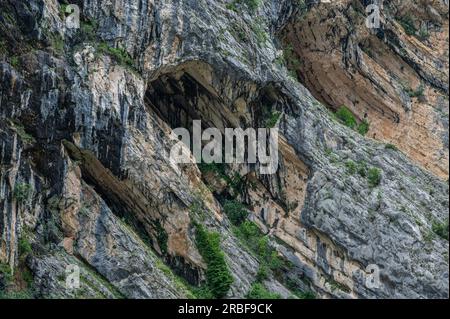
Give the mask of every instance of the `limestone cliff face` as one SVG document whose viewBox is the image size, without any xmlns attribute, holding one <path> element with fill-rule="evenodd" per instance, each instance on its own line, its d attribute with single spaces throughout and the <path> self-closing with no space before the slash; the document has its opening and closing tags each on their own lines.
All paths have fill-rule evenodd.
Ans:
<svg viewBox="0 0 450 319">
<path fill-rule="evenodd" d="M 448 3 L 444 1 L 382 1 L 380 28 L 370 29 L 366 27 L 366 12 L 365 1 L 352 1 L 348 0 L 298 7 L 283 31 L 284 42 L 291 51 L 291 66 L 297 73 L 301 81 L 317 99 L 332 109 L 337 109 L 343 105 L 348 106 L 360 121 L 366 120 L 371 126 L 366 136 L 394 144 L 414 161 L 437 176 L 448 179 L 448 25 Z"/>
<path fill-rule="evenodd" d="M 286 1 L 264 0 L 254 7 L 243 1 L 124 1 L 74 1 L 81 9 L 80 29 L 66 28 L 65 1 L 47 0 L 18 1 L 1 0 L 0 27 L 0 264 L 0 296 L 84 298 L 180 298 L 202 296 L 198 291 L 208 280 L 208 263 L 199 246 L 197 226 L 218 233 L 222 253 L 233 282 L 224 296 L 237 299 L 247 296 L 256 281 L 280 297 L 315 295 L 322 298 L 439 298 L 448 296 L 448 183 L 442 179 L 448 177 L 448 66 L 444 58 L 448 36 L 448 7 L 443 3 L 386 1 L 382 28 L 377 34 L 364 29 L 364 1 L 336 1 L 329 5 Z M 172 130 L 178 127 L 191 128 L 192 120 L 201 119 L 205 127 L 264 127 L 276 115 L 280 121 L 280 164 L 276 175 L 260 175 L 258 165 L 230 165 L 222 170 L 205 168 L 196 164 L 173 164 L 169 159 L 170 149 L 178 140 Z M 229 200 L 244 203 L 252 213 L 247 217 L 265 236 L 261 238 L 277 262 L 262 279 L 260 271 L 267 258 L 248 247 L 225 214 L 224 204 Z M 366 119 L 371 124 L 367 138 L 345 127 L 327 110 L 346 104 L 360 121 Z M 421 40 L 405 33 L 397 20 L 409 15 L 416 17 L 415 28 L 426 22 L 430 38 Z M 81 272 L 81 289 L 66 289 L 67 266 L 76 264 Z M 372 264 L 380 270 L 380 284 L 375 287 L 367 283 Z M 294 66 L 300 82 L 289 74 Z M 423 85 L 422 94 L 410 93 Z M 396 144 L 400 150 L 379 141 Z"/>
</svg>

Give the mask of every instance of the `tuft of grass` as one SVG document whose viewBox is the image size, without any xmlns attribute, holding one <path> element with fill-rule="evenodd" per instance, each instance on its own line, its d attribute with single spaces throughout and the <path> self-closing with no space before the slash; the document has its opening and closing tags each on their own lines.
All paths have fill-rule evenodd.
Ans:
<svg viewBox="0 0 450 319">
<path fill-rule="evenodd" d="M 369 184 L 372 188 L 377 186 L 380 184 L 382 177 L 381 170 L 377 168 L 373 167 L 368 170 L 367 176 Z"/>
<path fill-rule="evenodd" d="M 423 26 L 425 27 L 421 27 L 419 30 L 418 38 L 422 41 L 424 42 L 425 41 L 429 39 L 430 35 L 430 33 L 427 27 Z"/>
<path fill-rule="evenodd" d="M 20 61 L 19 57 L 15 56 L 13 56 L 12 58 L 11 56 L 10 62 L 11 66 L 15 68 L 16 70 L 20 65 Z"/>
<path fill-rule="evenodd" d="M 263 45 L 268 41 L 269 37 L 269 36 L 265 29 L 263 20 L 261 18 L 257 18 L 251 25 L 251 27 L 253 31 L 255 34 L 257 41 L 260 45 Z"/>
<path fill-rule="evenodd" d="M 357 169 L 358 174 L 362 177 L 367 177 L 368 171 L 368 167 L 366 162 L 362 161 L 360 162 L 358 162 Z"/>
<path fill-rule="evenodd" d="M 432 225 L 432 229 L 433 233 L 434 233 L 440 237 L 448 241 L 449 239 L 449 221 L 448 218 L 445 222 L 433 221 Z"/>
<path fill-rule="evenodd" d="M 350 160 L 346 162 L 345 165 L 347 169 L 347 172 L 352 175 L 354 175 L 357 171 L 357 167 L 356 163 L 351 160 Z"/>
</svg>

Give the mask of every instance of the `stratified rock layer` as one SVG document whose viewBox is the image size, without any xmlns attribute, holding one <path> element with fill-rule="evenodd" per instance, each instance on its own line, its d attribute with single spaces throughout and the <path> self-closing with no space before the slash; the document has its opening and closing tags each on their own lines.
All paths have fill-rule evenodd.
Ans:
<svg viewBox="0 0 450 319">
<path fill-rule="evenodd" d="M 194 221 L 219 233 L 226 262 L 234 280 L 227 297 L 245 297 L 255 279 L 261 261 L 236 237 L 219 201 L 229 195 L 247 204 L 254 213 L 250 217 L 269 238 L 271 244 L 290 266 L 268 275 L 263 285 L 286 299 L 298 289 L 326 298 L 436 298 L 448 296 L 448 240 L 436 235 L 436 227 L 448 223 L 448 184 L 439 178 L 447 175 L 448 145 L 440 138 L 445 135 L 445 115 L 430 124 L 438 109 L 429 105 L 448 95 L 445 79 L 449 65 L 437 66 L 439 58 L 424 46 L 421 55 L 434 62 L 433 67 L 417 62 L 414 71 L 407 56 L 400 55 L 389 41 L 395 33 L 415 44 L 416 40 L 394 30 L 391 37 L 358 30 L 365 43 L 380 49 L 372 59 L 349 37 L 348 47 L 357 50 L 348 65 L 363 57 L 362 69 L 374 76 L 371 68 L 390 70 L 395 75 L 378 74 L 379 84 L 358 80 L 360 72 L 348 81 L 348 69 L 341 66 L 345 50 L 335 49 L 325 60 L 319 50 L 315 54 L 300 44 L 328 47 L 348 31 L 326 35 L 333 18 L 351 26 L 355 20 L 345 14 L 354 7 L 342 0 L 330 7 L 314 6 L 297 23 L 298 2 L 265 0 L 254 12 L 241 3 L 232 11 L 225 1 L 78 1 L 82 14 L 81 29 L 67 29 L 62 8 L 56 0 L 34 1 L 2 1 L 0 61 L 0 161 L 0 261 L 15 274 L 14 284 L 6 290 L 17 290 L 26 277 L 25 270 L 32 274 L 31 297 L 177 298 L 192 297 L 192 286 L 204 285 L 206 264 L 196 246 Z M 190 126 L 193 119 L 201 119 L 205 127 L 264 127 L 273 114 L 280 116 L 280 164 L 276 175 L 261 175 L 257 166 L 233 165 L 228 169 L 247 183 L 238 191 L 217 175 L 202 173 L 195 163 L 177 165 L 169 160 L 170 148 L 178 141 L 171 129 Z M 403 153 L 342 126 L 316 98 L 334 107 L 345 102 L 360 117 L 364 108 L 371 123 L 369 136 L 396 143 Z M 412 100 L 393 89 L 399 82 L 396 66 L 381 64 L 403 59 L 407 75 L 426 85 L 427 102 Z M 282 64 L 278 36 L 283 35 L 303 61 L 298 71 L 304 86 L 293 79 Z M 81 271 L 81 289 L 67 289 L 67 265 L 77 265 Z M 313 41 L 312 25 L 331 12 L 335 13 L 319 26 L 325 30 Z M 344 92 L 368 93 L 362 109 Z M 380 285 L 367 285 L 371 267 L 380 269 Z M 374 92 L 381 87 L 386 89 L 386 99 L 373 106 Z M 438 1 L 434 2 L 434 19 L 443 15 Z M 319 87 L 335 79 L 326 96 Z M 448 19 L 442 18 L 443 34 L 448 36 Z M 316 75 L 334 68 L 325 78 Z M 397 133 L 394 125 L 400 125 L 404 133 Z M 0 285 L 7 278 L 0 274 Z"/>
</svg>

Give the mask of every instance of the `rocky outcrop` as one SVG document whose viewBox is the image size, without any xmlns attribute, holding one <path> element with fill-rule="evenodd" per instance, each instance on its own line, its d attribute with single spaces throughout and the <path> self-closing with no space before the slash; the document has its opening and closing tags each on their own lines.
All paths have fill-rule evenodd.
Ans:
<svg viewBox="0 0 450 319">
<path fill-rule="evenodd" d="M 380 24 L 378 28 L 367 28 L 366 1 L 350 0 L 299 6 L 282 32 L 288 62 L 301 81 L 317 99 L 335 111 L 345 104 L 360 121 L 367 121 L 370 125 L 368 137 L 394 144 L 414 161 L 432 173 L 442 178 L 448 179 L 448 24 L 448 4 L 443 1 L 433 1 L 427 4 L 422 1 L 380 1 Z"/>
<path fill-rule="evenodd" d="M 196 224 L 219 234 L 221 251 L 233 280 L 226 298 L 245 297 L 256 280 L 281 297 L 301 296 L 310 291 L 323 298 L 436 298 L 448 296 L 448 240 L 439 236 L 448 221 L 448 184 L 415 164 L 408 157 L 422 163 L 426 162 L 401 147 L 412 141 L 421 143 L 417 136 L 396 143 L 409 157 L 379 142 L 364 137 L 340 124 L 315 98 L 327 104 L 336 97 L 316 96 L 316 82 L 300 77 L 305 86 L 293 80 L 282 61 L 278 38 L 309 34 L 292 21 L 300 12 L 295 1 L 266 1 L 253 9 L 241 1 L 154 1 L 75 1 L 82 11 L 80 29 L 69 29 L 65 24 L 64 1 L 2 1 L 0 58 L 1 157 L 0 252 L 1 269 L 0 288 L 10 294 L 24 289 L 19 283 L 27 281 L 27 297 L 171 298 L 202 297 L 198 290 L 205 285 L 208 265 L 197 242 Z M 172 130 L 178 126 L 190 129 L 192 120 L 201 119 L 204 127 L 265 127 L 276 115 L 280 131 L 280 164 L 276 175 L 261 175 L 257 165 L 231 165 L 221 172 L 200 170 L 194 162 L 176 165 L 169 158 L 170 149 L 178 140 Z M 244 243 L 223 210 L 224 199 L 243 202 L 253 213 L 248 217 L 259 227 L 274 256 L 286 260 L 261 279 L 260 269 L 265 260 Z M 443 142 L 434 136 L 444 133 L 444 128 L 420 122 L 430 139 L 414 148 L 423 148 L 429 171 L 444 177 L 448 148 L 438 160 L 436 153 Z M 449 66 L 433 67 L 418 63 L 415 71 L 437 95 L 449 94 L 444 85 Z M 81 289 L 66 288 L 68 265 L 80 267 Z M 381 137 L 376 128 L 378 122 L 388 126 L 385 117 L 368 108 L 372 136 L 391 141 L 390 136 Z M 398 98 L 393 92 L 382 113 L 403 116 Z M 367 285 L 370 266 L 380 269 L 380 284 L 375 287 Z M 312 22 L 320 14 L 321 6 L 307 12 Z M 379 86 L 360 82 L 368 95 Z M 413 120 L 401 122 L 405 130 L 413 130 Z M 304 68 L 321 66 L 304 58 Z M 347 68 L 334 75 L 342 81 Z M 293 41 L 294 51 L 301 57 L 300 47 Z M 433 60 L 433 54 L 421 53 Z M 387 45 L 386 52 L 396 51 Z M 376 61 L 389 61 L 389 56 Z"/>
</svg>

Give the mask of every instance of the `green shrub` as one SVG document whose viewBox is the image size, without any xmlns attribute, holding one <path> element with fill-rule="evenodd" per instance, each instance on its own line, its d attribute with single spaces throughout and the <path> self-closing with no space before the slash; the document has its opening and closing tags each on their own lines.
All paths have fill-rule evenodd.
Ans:
<svg viewBox="0 0 450 319">
<path fill-rule="evenodd" d="M 426 27 L 422 27 L 421 29 L 420 27 L 418 38 L 422 41 L 426 41 L 430 36 L 430 34 L 427 28 Z"/>
<path fill-rule="evenodd" d="M 265 123 L 267 128 L 274 128 L 277 123 L 282 113 L 278 111 L 273 111 L 266 120 Z"/>
<path fill-rule="evenodd" d="M 358 174 L 362 177 L 366 177 L 368 172 L 368 169 L 367 164 L 363 161 L 362 161 L 358 163 L 357 168 Z"/>
<path fill-rule="evenodd" d="M 256 279 L 258 282 L 262 282 L 268 278 L 269 274 L 269 270 L 266 264 L 260 264 L 258 271 L 256 275 Z"/>
<path fill-rule="evenodd" d="M 222 163 L 218 164 L 219 163 L 203 163 L 197 164 L 202 174 L 207 174 L 208 172 L 212 172 L 220 178 L 224 179 L 227 183 L 231 189 L 240 194 L 244 189 L 245 184 L 245 180 L 236 172 L 232 178 L 227 174 L 226 165 Z"/>
<path fill-rule="evenodd" d="M 283 50 L 283 58 L 284 60 L 291 69 L 297 69 L 300 67 L 301 63 L 301 62 L 298 58 L 298 56 L 295 51 L 292 45 L 287 45 Z M 297 78 L 297 76 L 295 73 L 295 78 Z"/>
<path fill-rule="evenodd" d="M 249 213 L 245 206 L 241 203 L 234 200 L 227 200 L 224 205 L 224 210 L 226 214 L 229 218 L 233 224 L 237 226 L 243 223 L 246 219 Z"/>
<path fill-rule="evenodd" d="M 22 272 L 21 274 L 23 279 L 27 284 L 28 287 L 31 288 L 33 284 L 34 280 L 34 277 L 32 273 L 28 267 L 25 267 Z"/>
<path fill-rule="evenodd" d="M 63 37 L 58 33 L 53 34 L 53 33 L 49 36 L 51 44 L 51 45 L 55 52 L 55 53 L 60 55 L 65 52 L 64 51 L 65 43 Z"/>
<path fill-rule="evenodd" d="M 269 37 L 269 36 L 264 27 L 264 23 L 262 19 L 258 18 L 251 24 L 251 27 L 254 33 L 259 44 L 264 44 L 268 41 Z"/>
<path fill-rule="evenodd" d="M 212 232 L 208 232 L 201 224 L 195 224 L 196 232 L 196 243 L 199 251 L 207 265 L 206 275 L 207 283 L 209 289 L 215 298 L 222 298 L 226 295 L 233 281 L 233 279 L 226 263 L 224 255 L 220 247 L 220 237 L 218 233 Z"/>
<path fill-rule="evenodd" d="M 98 23 L 94 20 L 85 20 L 87 21 L 82 21 L 80 24 L 80 29 L 83 36 L 88 40 L 93 41 L 95 38 L 96 32 L 98 28 Z"/>
<path fill-rule="evenodd" d="M 36 141 L 33 136 L 27 133 L 24 126 L 20 123 L 13 121 L 11 122 L 10 122 L 17 134 L 19 136 L 23 143 L 27 144 L 31 144 L 36 142 Z"/>
<path fill-rule="evenodd" d="M 226 178 L 230 188 L 234 190 L 235 192 L 239 194 L 243 192 L 245 188 L 245 180 L 242 176 L 235 172 L 234 177 L 230 178 Z"/>
<path fill-rule="evenodd" d="M 0 292 L 0 299 L 33 299 L 33 296 L 31 291 L 29 290 L 24 290 L 22 291 L 16 291 L 4 292 Z"/>
<path fill-rule="evenodd" d="M 365 136 L 368 132 L 369 130 L 369 126 L 370 126 L 367 120 L 364 119 L 358 126 L 357 130 L 361 135 Z"/>
<path fill-rule="evenodd" d="M 253 11 L 255 11 L 260 5 L 261 4 L 261 0 L 240 0 L 245 3 L 248 8 Z"/>
<path fill-rule="evenodd" d="M 154 224 L 156 231 L 156 236 L 158 243 L 159 248 L 160 246 L 161 251 L 163 254 L 167 253 L 168 241 L 168 235 L 166 231 L 161 224 L 161 223 L 158 219 Z"/>
<path fill-rule="evenodd" d="M 397 151 L 398 150 L 397 146 L 396 146 L 392 144 L 386 144 L 385 146 L 385 150 L 386 149 Z"/>
<path fill-rule="evenodd" d="M 5 54 L 7 54 L 7 53 L 9 50 L 8 46 L 7 46 L 5 41 L 1 39 L 0 40 L 0 57 Z"/>
<path fill-rule="evenodd" d="M 67 7 L 69 5 L 65 4 L 61 4 L 59 10 L 60 17 L 63 19 L 67 16 L 67 11 L 66 13 Z"/>
<path fill-rule="evenodd" d="M 111 47 L 106 43 L 102 43 L 98 45 L 98 49 L 101 53 L 110 55 L 116 62 L 123 66 L 133 67 L 134 63 L 133 59 L 130 55 L 125 49 L 121 48 L 115 48 Z"/>
<path fill-rule="evenodd" d="M 203 162 L 198 164 L 198 167 L 202 173 L 203 174 L 205 174 L 209 172 L 214 172 L 212 173 L 216 174 L 225 179 L 228 177 L 226 173 L 226 168 L 225 164 L 221 163 L 214 163 L 216 162 L 210 163 L 205 163 Z"/>
<path fill-rule="evenodd" d="M 442 223 L 438 221 L 433 221 L 432 226 L 432 230 L 435 234 L 444 239 L 448 241 L 449 239 L 449 220 L 447 219 L 446 221 Z"/>
<path fill-rule="evenodd" d="M 417 30 L 417 29 L 415 26 L 413 18 L 409 15 L 407 15 L 400 18 L 399 22 L 405 31 L 408 35 L 412 35 L 416 34 Z"/>
<path fill-rule="evenodd" d="M 300 299 L 316 299 L 316 298 L 315 294 L 311 291 L 307 291 L 305 292 L 301 292 L 297 294 Z"/>
<path fill-rule="evenodd" d="M 334 115 L 338 120 L 346 126 L 357 131 L 359 133 L 364 136 L 368 133 L 370 126 L 369 122 L 365 119 L 360 123 L 358 124 L 357 120 L 353 114 L 346 106 L 342 106 Z"/>
<path fill-rule="evenodd" d="M 215 297 L 212 293 L 208 286 L 202 286 L 200 287 L 191 287 L 192 292 L 196 299 L 214 299 Z"/>
<path fill-rule="evenodd" d="M 281 299 L 281 297 L 279 294 L 270 292 L 260 283 L 253 283 L 246 297 L 249 299 Z"/>
<path fill-rule="evenodd" d="M 350 160 L 348 161 L 347 161 L 345 165 L 347 169 L 347 172 L 352 175 L 356 173 L 357 169 L 357 167 L 356 163 L 351 160 Z"/>
<path fill-rule="evenodd" d="M 10 266 L 8 264 L 0 263 L 0 273 L 7 283 L 13 280 L 13 278 Z"/>
<path fill-rule="evenodd" d="M 18 243 L 19 253 L 22 259 L 23 258 L 25 257 L 32 252 L 32 248 L 31 244 L 26 236 L 22 236 L 19 241 Z"/>
<path fill-rule="evenodd" d="M 340 120 L 343 124 L 352 129 L 356 128 L 357 122 L 354 116 L 350 110 L 345 106 L 342 106 L 335 114 L 338 120 Z"/>
<path fill-rule="evenodd" d="M 371 187 L 375 187 L 379 185 L 381 181 L 382 176 L 381 174 L 381 170 L 377 168 L 373 167 L 368 170 L 367 176 L 369 184 Z"/>
<path fill-rule="evenodd" d="M 24 183 L 20 183 L 22 184 L 16 184 L 15 187 L 13 195 L 16 200 L 20 203 L 24 203 L 29 198 L 33 191 L 31 185 Z"/>
<path fill-rule="evenodd" d="M 261 3 L 261 0 L 234 0 L 226 6 L 229 9 L 237 12 L 238 10 L 238 5 L 244 4 L 242 5 L 244 5 L 253 12 L 257 10 Z"/>
<path fill-rule="evenodd" d="M 415 90 L 409 87 L 405 87 L 405 89 L 408 94 L 411 98 L 420 98 L 424 96 L 425 90 L 425 86 L 422 84 L 420 84 Z"/>
<path fill-rule="evenodd" d="M 19 67 L 20 63 L 19 57 L 15 56 L 13 56 L 12 58 L 11 56 L 10 62 L 11 66 L 12 66 L 17 69 Z"/>
<path fill-rule="evenodd" d="M 260 230 L 256 224 L 248 220 L 243 222 L 239 227 L 235 228 L 235 234 L 250 250 L 254 252 L 261 262 L 266 264 L 269 269 L 274 270 L 278 270 L 285 266 L 286 262 L 278 256 L 278 254 L 275 249 L 270 246 L 269 240 L 268 236 L 263 235 Z"/>
</svg>

